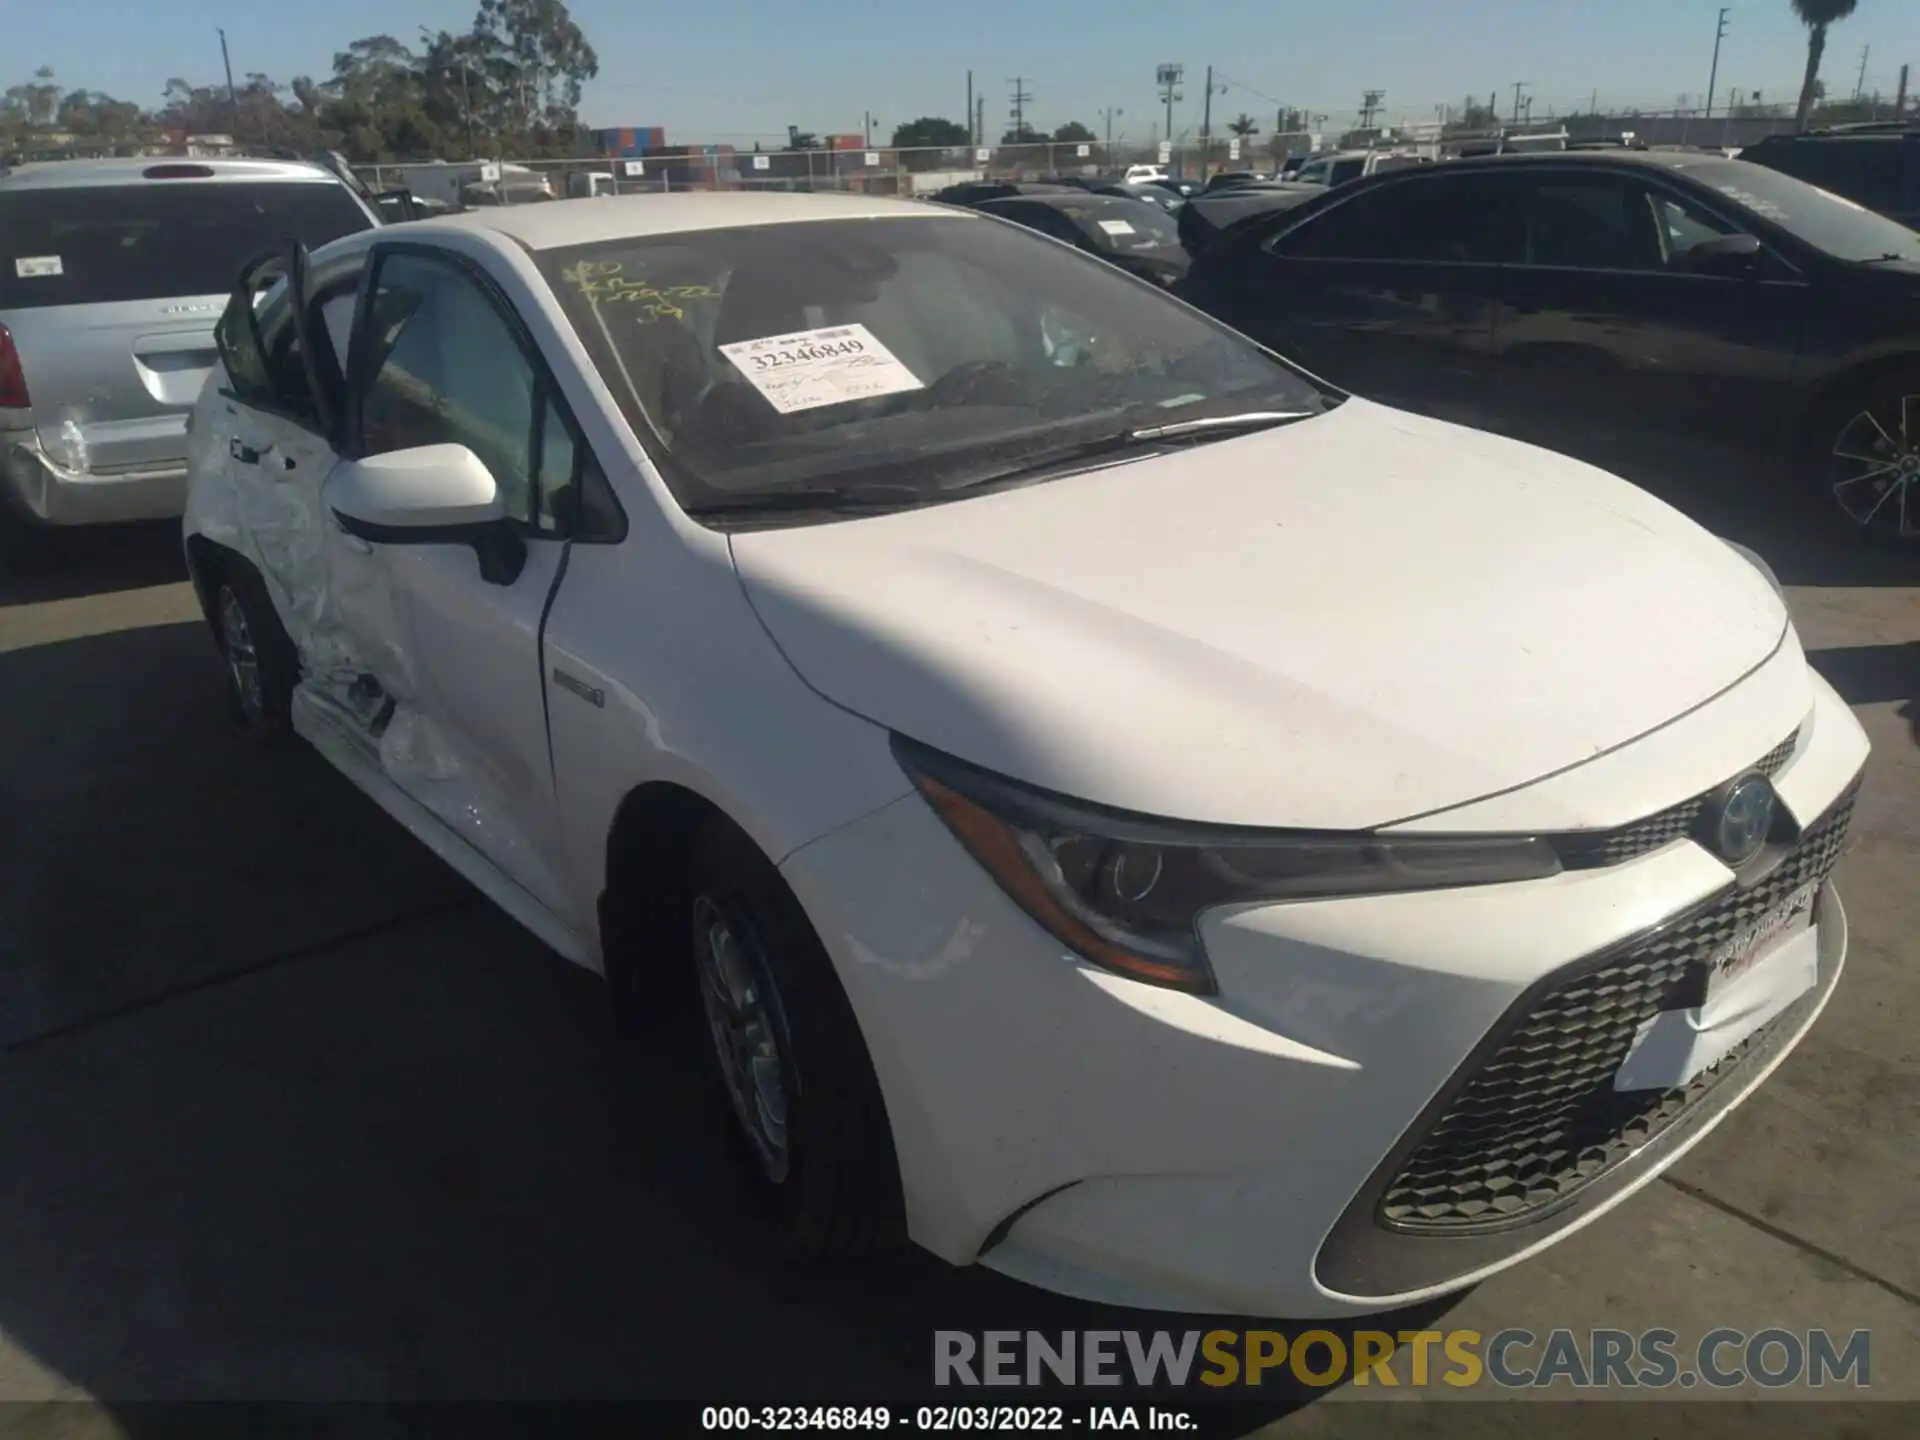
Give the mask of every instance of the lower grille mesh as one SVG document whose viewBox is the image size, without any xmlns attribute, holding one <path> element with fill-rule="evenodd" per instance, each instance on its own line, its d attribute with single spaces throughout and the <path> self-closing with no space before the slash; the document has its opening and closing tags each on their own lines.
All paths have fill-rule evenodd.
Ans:
<svg viewBox="0 0 1920 1440">
<path fill-rule="evenodd" d="M 1728 1075 L 1737 1072 L 1758 1034 L 1685 1086 L 1665 1091 L 1615 1092 L 1611 1083 L 1641 1024 L 1660 1011 L 1688 1006 L 1701 969 L 1721 942 L 1770 912 L 1801 886 L 1826 879 L 1841 855 L 1853 809 L 1852 790 L 1771 874 L 1747 891 L 1731 891 L 1715 904 L 1544 994 L 1514 1032 L 1484 1061 L 1387 1188 L 1380 1201 L 1378 1218 L 1392 1229 L 1457 1235 L 1501 1227 L 1561 1201 L 1616 1166 L 1678 1119 Z"/>
</svg>

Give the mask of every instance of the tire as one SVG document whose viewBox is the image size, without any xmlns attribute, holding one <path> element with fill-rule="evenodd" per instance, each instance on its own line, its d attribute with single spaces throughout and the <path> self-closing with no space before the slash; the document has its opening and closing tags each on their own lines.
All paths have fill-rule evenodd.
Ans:
<svg viewBox="0 0 1920 1440">
<path fill-rule="evenodd" d="M 58 534 L 50 528 L 38 525 L 18 514 L 4 499 L 0 499 L 0 578 L 23 578 L 45 574 L 56 568 L 59 558 L 56 542 Z"/>
<path fill-rule="evenodd" d="M 881 1092 L 849 1001 L 811 925 L 774 867 L 743 834 L 723 821 L 705 825 L 693 849 L 688 914 L 698 1016 L 745 1166 L 762 1192 L 771 1196 L 796 1247 L 812 1257 L 843 1258 L 889 1252 L 905 1238 L 904 1210 L 897 1162 Z M 744 1051 L 753 1049 L 758 1063 L 748 1064 Z"/>
<path fill-rule="evenodd" d="M 1848 392 L 1828 408 L 1815 433 L 1816 461 L 1832 515 L 1865 539 L 1920 549 L 1920 365 L 1887 372 Z"/>
<path fill-rule="evenodd" d="M 281 744 L 292 735 L 291 698 L 299 677 L 297 652 L 255 571 L 243 561 L 233 557 L 224 561 L 213 576 L 210 616 L 227 674 L 229 699 L 237 723 L 250 738 L 263 745 Z"/>
</svg>

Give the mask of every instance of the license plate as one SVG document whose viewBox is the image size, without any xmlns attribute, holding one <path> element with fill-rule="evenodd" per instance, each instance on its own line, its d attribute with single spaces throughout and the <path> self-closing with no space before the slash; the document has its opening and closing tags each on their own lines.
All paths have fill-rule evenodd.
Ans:
<svg viewBox="0 0 1920 1440">
<path fill-rule="evenodd" d="M 1709 1000 L 1735 983 L 1779 943 L 1809 926 L 1820 882 L 1807 882 L 1791 893 L 1782 903 L 1728 937 L 1708 956 L 1706 993 Z"/>
</svg>

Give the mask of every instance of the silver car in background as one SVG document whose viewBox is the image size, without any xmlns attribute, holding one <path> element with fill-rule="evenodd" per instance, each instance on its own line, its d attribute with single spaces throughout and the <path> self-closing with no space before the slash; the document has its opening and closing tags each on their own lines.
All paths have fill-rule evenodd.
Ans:
<svg viewBox="0 0 1920 1440">
<path fill-rule="evenodd" d="M 0 170 L 0 511 L 0 536 L 31 547 L 34 529 L 179 516 L 185 498 L 188 415 L 216 359 L 213 331 L 244 262 L 295 238 L 310 247 L 381 223 L 377 215 L 334 172 L 299 160 L 146 158 L 37 162 Z"/>
</svg>

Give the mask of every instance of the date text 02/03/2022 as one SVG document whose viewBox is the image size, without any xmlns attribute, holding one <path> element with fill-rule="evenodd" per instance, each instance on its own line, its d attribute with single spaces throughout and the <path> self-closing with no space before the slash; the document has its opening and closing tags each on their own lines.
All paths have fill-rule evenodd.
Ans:
<svg viewBox="0 0 1920 1440">
<path fill-rule="evenodd" d="M 1190 1432 L 1198 1428 L 1191 1412 L 1153 1406 L 1115 1405 L 1062 1406 L 1056 1405 L 964 1405 L 921 1405 L 910 1411 L 881 1406 L 707 1406 L 701 1412 L 702 1430 L 739 1433 L 896 1430 L 917 1433 L 1005 1433 L 1144 1430 L 1171 1433 Z"/>
</svg>

